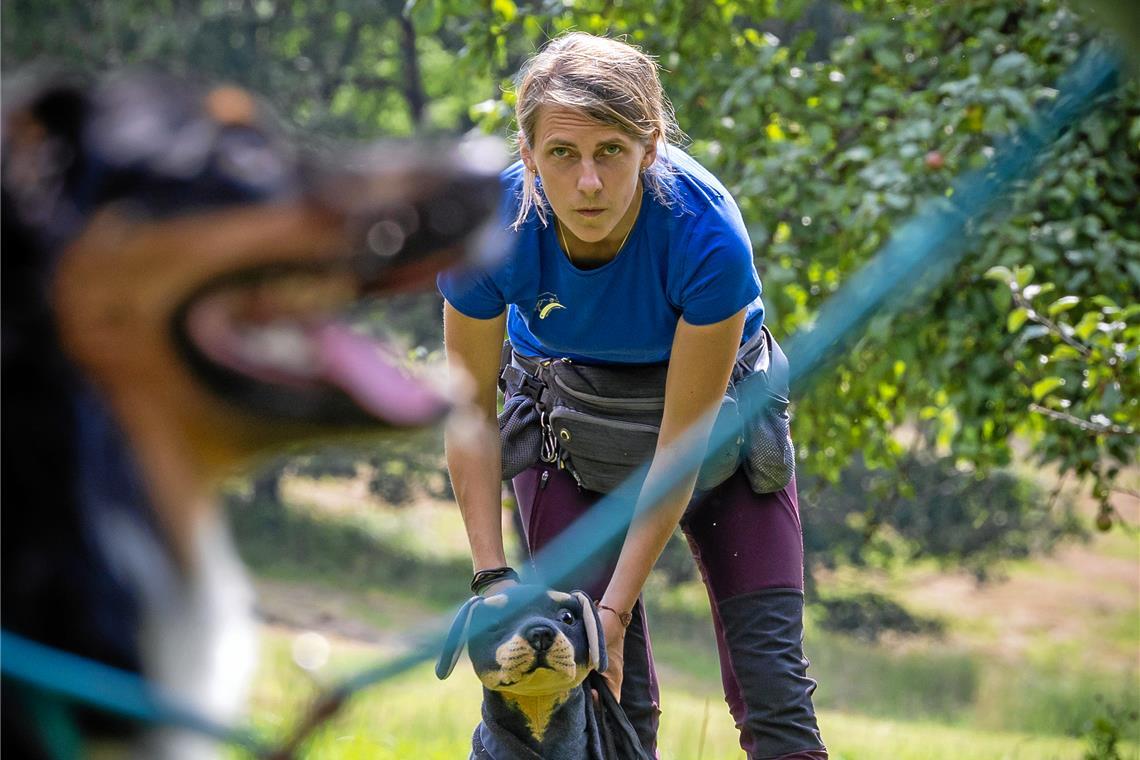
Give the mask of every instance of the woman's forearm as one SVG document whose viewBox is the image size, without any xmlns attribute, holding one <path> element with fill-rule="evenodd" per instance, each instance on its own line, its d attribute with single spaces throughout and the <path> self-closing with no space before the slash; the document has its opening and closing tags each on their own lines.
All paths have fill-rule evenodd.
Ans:
<svg viewBox="0 0 1140 760">
<path fill-rule="evenodd" d="M 680 321 L 675 335 L 666 387 L 666 403 L 657 448 L 639 498 L 637 515 L 627 535 L 612 579 L 601 603 L 623 612 L 630 611 L 661 552 L 676 528 L 693 493 L 697 476 L 693 462 L 699 459 L 695 454 L 703 454 L 726 388 L 741 338 L 745 311 L 741 311 L 732 317 L 714 325 L 696 326 Z M 655 505 L 646 503 L 644 495 L 656 493 L 681 470 L 691 470 Z"/>
<path fill-rule="evenodd" d="M 506 565 L 502 527 L 499 435 L 497 430 L 486 421 L 466 420 L 459 429 L 456 425 L 451 426 L 445 434 L 446 459 L 453 487 L 465 526 L 475 571 Z"/>
<path fill-rule="evenodd" d="M 500 440 L 496 420 L 499 355 L 505 324 L 505 312 L 494 318 L 485 320 L 467 317 L 445 302 L 444 313 L 444 339 L 449 370 L 457 387 L 467 386 L 471 403 L 460 406 L 449 422 L 445 431 L 446 459 L 457 501 L 461 511 L 476 571 L 505 565 L 501 515 L 501 487 Z"/>
<path fill-rule="evenodd" d="M 620 611 L 631 611 L 654 565 L 671 537 L 693 494 L 696 478 L 694 474 L 688 477 L 656 505 L 646 505 L 639 499 L 637 514 L 624 541 L 614 573 L 601 601 L 605 605 Z M 657 489 L 655 484 L 672 465 L 659 453 L 649 471 L 641 493 L 654 493 Z"/>
</svg>

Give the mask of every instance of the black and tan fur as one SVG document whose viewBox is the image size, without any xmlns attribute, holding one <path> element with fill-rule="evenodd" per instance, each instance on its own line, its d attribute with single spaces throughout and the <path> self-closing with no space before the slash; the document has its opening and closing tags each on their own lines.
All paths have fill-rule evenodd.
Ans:
<svg viewBox="0 0 1140 760">
<path fill-rule="evenodd" d="M 135 73 L 95 83 L 65 78 L 5 89 L 2 165 L 3 277 L 3 626 L 21 636 L 144 675 L 161 691 L 215 720 L 230 720 L 240 711 L 254 661 L 250 588 L 230 544 L 213 495 L 218 480 L 271 445 L 350 431 L 392 432 L 437 421 L 450 403 L 344 327 L 336 316 L 358 298 L 427 286 L 442 267 L 472 256 L 480 228 L 496 204 L 498 164 L 469 148 L 400 146 L 357 154 L 350 160 L 304 158 L 280 133 L 259 101 L 235 87 L 202 88 L 159 74 Z M 4 756 L 39 757 L 47 752 L 21 686 L 4 682 Z M 134 744 L 139 756 L 201 757 L 202 745 L 151 733 Z M 80 712 L 84 733 L 101 734 L 121 727 Z"/>
<path fill-rule="evenodd" d="M 483 688 L 482 722 L 474 729 L 471 760 L 643 760 L 639 743 L 598 674 L 607 668 L 604 636 L 595 606 L 583 591 L 567 593 L 531 586 L 515 586 L 493 596 L 471 598 L 458 612 L 435 670 L 441 679 L 450 675 L 466 643 L 471 662 Z"/>
</svg>

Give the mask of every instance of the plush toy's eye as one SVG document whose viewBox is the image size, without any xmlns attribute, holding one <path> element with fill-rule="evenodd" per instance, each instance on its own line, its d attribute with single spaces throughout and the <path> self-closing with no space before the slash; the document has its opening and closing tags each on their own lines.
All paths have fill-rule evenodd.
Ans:
<svg viewBox="0 0 1140 760">
<path fill-rule="evenodd" d="M 574 623 L 576 619 L 574 613 L 567 609 L 562 609 L 559 614 L 560 614 L 560 619 L 562 623 L 569 625 Z"/>
</svg>

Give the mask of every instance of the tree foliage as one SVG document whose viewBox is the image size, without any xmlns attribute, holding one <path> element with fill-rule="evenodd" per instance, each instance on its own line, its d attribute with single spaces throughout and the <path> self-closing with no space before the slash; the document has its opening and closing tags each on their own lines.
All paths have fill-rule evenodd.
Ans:
<svg viewBox="0 0 1140 760">
<path fill-rule="evenodd" d="M 402 11 L 402 0 L 162 0 L 96 0 L 82 3 L 71 0 L 14 0 L 3 5 L 3 64 L 6 71 L 33 62 L 99 73 L 130 65 L 148 65 L 209 82 L 234 81 L 263 96 L 307 135 L 346 138 L 408 135 L 415 131 L 455 131 L 469 127 L 468 106 L 475 91 L 490 89 L 474 75 L 460 79 L 451 75 L 457 44 L 444 36 L 420 34 Z"/>
<path fill-rule="evenodd" d="M 950 457 L 931 460 L 925 455 L 905 455 L 891 469 L 870 469 L 860 461 L 844 469 L 835 488 L 816 478 L 804 478 L 801 484 L 801 506 L 812 518 L 805 523 L 805 552 L 826 567 L 853 565 L 885 568 L 918 560 L 933 560 L 943 567 L 966 568 L 980 581 L 988 580 L 1000 567 L 1003 560 L 1024 558 L 1051 550 L 1060 540 L 1084 534 L 1068 503 L 1061 501 L 1057 492 L 1050 498 L 1037 484 L 1004 471 L 985 473 L 957 466 Z"/>
<path fill-rule="evenodd" d="M 1000 141 L 1056 96 L 1055 82 L 1088 43 L 1104 36 L 1094 16 L 1080 17 L 1077 5 L 1053 0 L 987 0 L 918 4 L 884 0 L 574 0 L 330 0 L 121 0 L 13 0 L 2 5 L 2 62 L 7 73 L 43 59 L 97 72 L 144 62 L 203 79 L 236 81 L 266 96 L 292 124 L 328 137 L 368 137 L 470 129 L 473 124 L 502 135 L 510 124 L 512 73 L 541 42 L 569 28 L 624 36 L 657 56 L 691 152 L 724 180 L 739 202 L 750 228 L 772 323 L 780 337 L 811 325 L 821 304 L 876 252 L 923 198 L 945 194 L 955 174 L 986 165 Z M 1136 461 L 1140 418 L 1140 214 L 1140 91 L 1132 79 L 1042 158 L 1036 172 L 972 232 L 970 253 L 941 284 L 873 320 L 831 371 L 797 402 L 796 431 L 803 472 L 836 481 L 851 468 L 905 472 L 913 455 L 950 461 L 982 476 L 1010 461 L 1012 440 L 1025 439 L 1040 462 L 1091 480 L 1105 505 L 1120 467 Z M 419 308 L 425 325 L 409 328 L 418 338 L 436 329 L 437 309 Z M 918 432 L 910 452 L 901 444 L 903 428 Z"/>
<path fill-rule="evenodd" d="M 521 52 L 568 28 L 623 35 L 661 57 L 667 87 L 694 153 L 727 182 L 750 224 L 768 305 L 782 336 L 811 325 L 821 303 L 880 247 L 923 198 L 944 194 L 957 172 L 984 167 L 1001 141 L 1058 95 L 1054 84 L 1085 47 L 1102 33 L 1067 4 L 1050 0 L 923 4 L 874 2 L 581 2 L 569 6 L 450 0 L 410 6 L 429 28 L 458 16 L 456 32 L 470 39 L 464 57 L 505 77 Z M 856 456 L 871 467 L 896 467 L 904 451 L 895 432 L 905 424 L 919 427 L 921 445 L 985 470 L 1009 463 L 1014 436 L 1026 437 L 1039 461 L 1091 479 L 1104 507 L 1121 465 L 1136 461 L 1140 427 L 1140 214 L 1140 90 L 1130 80 L 1040 160 L 1036 173 L 974 230 L 965 262 L 919 300 L 875 319 L 834 371 L 798 403 L 796 431 L 804 467 L 835 480 Z M 500 102 L 477 106 L 489 129 L 505 129 L 511 100 L 508 88 Z M 1004 290 L 985 280 L 1012 271 Z M 1035 316 L 1066 313 L 1053 327 Z M 1050 303 L 1020 304 L 1053 293 Z"/>
</svg>

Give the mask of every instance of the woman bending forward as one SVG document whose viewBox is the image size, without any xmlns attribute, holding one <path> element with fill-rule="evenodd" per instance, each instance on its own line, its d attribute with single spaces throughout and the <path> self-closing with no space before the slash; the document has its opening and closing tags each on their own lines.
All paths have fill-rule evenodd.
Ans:
<svg viewBox="0 0 1140 760">
<path fill-rule="evenodd" d="M 450 367 L 470 374 L 484 426 L 478 435 L 447 433 L 447 460 L 477 572 L 505 566 L 500 497 L 500 448 L 494 422 L 503 330 L 516 353 L 525 357 L 568 358 L 582 364 L 668 364 L 663 417 L 646 484 L 675 468 L 685 431 L 695 430 L 706 440 L 741 345 L 760 330 L 765 313 L 749 240 L 737 204 L 715 177 L 670 142 L 678 133 L 652 58 L 620 41 L 575 32 L 551 41 L 525 65 L 518 80 L 516 113 L 521 160 L 503 172 L 505 212 L 515 234 L 515 250 L 503 265 L 478 275 L 447 273 L 438 281 L 445 300 L 445 343 Z M 634 521 L 615 559 L 576 582 L 598 601 L 611 665 L 605 675 L 651 757 L 656 753 L 659 693 L 641 590 L 655 561 L 680 521 L 710 597 L 725 694 L 748 758 L 826 759 L 811 700 L 814 688 L 802 650 L 803 548 L 794 480 L 779 492 L 757 495 L 740 470 L 719 486 L 694 496 L 695 475 L 673 490 L 663 504 Z M 582 489 L 564 469 L 539 462 L 513 479 L 531 553 L 538 552 L 602 496 Z M 479 591 L 494 591 L 505 579 Z"/>
</svg>

